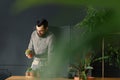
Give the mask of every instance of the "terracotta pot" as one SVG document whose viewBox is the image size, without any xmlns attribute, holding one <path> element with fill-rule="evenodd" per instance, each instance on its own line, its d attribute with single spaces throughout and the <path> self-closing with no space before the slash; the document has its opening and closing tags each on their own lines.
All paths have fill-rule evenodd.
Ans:
<svg viewBox="0 0 120 80">
<path fill-rule="evenodd" d="M 87 80 L 95 80 L 95 77 L 87 77 Z"/>
<path fill-rule="evenodd" d="M 32 72 L 26 72 L 25 75 L 27 77 L 34 77 L 36 75 Z"/>
<path fill-rule="evenodd" d="M 30 76 L 30 74 L 31 73 L 27 72 L 26 71 L 25 76 Z"/>
<path fill-rule="evenodd" d="M 74 77 L 74 80 L 82 80 L 82 79 L 78 77 Z"/>
</svg>

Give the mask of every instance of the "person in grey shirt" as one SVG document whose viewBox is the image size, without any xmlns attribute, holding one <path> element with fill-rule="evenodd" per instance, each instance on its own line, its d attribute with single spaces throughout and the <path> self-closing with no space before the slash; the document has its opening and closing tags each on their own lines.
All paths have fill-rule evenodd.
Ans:
<svg viewBox="0 0 120 80">
<path fill-rule="evenodd" d="M 29 71 L 26 72 L 27 77 L 28 76 L 33 75 L 35 75 L 36 70 L 37 71 L 42 72 L 44 69 L 48 61 L 49 62 L 51 59 L 51 57 L 53 53 L 55 40 L 55 35 L 51 32 L 48 31 L 48 21 L 45 19 L 41 19 L 43 20 L 38 20 L 36 24 L 36 30 L 33 31 L 31 35 L 30 41 L 28 47 L 28 48 L 25 53 L 28 58 L 33 58 L 33 61 L 31 66 L 29 70 Z M 30 71 L 34 72 L 31 74 L 28 72 Z"/>
</svg>

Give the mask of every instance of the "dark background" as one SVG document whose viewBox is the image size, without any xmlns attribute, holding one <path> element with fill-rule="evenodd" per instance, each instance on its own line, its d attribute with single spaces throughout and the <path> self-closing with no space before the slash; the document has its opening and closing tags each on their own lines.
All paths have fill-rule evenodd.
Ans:
<svg viewBox="0 0 120 80">
<path fill-rule="evenodd" d="M 25 72 L 27 67 L 30 66 L 32 60 L 27 59 L 24 53 L 24 52 L 28 45 L 31 33 L 35 28 L 35 23 L 38 19 L 42 18 L 46 18 L 48 20 L 49 24 L 49 29 L 56 35 L 57 39 L 65 39 L 69 41 L 70 39 L 71 33 L 72 35 L 71 31 L 74 25 L 75 25 L 82 20 L 85 16 L 86 12 L 85 13 L 85 8 L 82 6 L 73 7 L 69 6 L 52 4 L 46 5 L 41 5 L 34 7 L 28 9 L 24 11 L 17 14 L 15 14 L 13 13 L 11 8 L 15 0 L 0 0 L 0 69 L 8 69 L 12 74 L 13 75 L 24 75 Z M 96 74 L 101 74 L 101 69 L 98 69 L 96 73 L 93 75 L 98 76 L 102 76 Z M 100 67 L 101 65 L 97 67 L 101 68 Z M 100 46 L 100 42 L 99 40 L 99 44 Z M 113 73 L 112 71 L 109 72 Z M 111 71 L 113 69 L 112 67 Z M 99 50 L 101 50 L 100 48 Z M 110 73 L 109 75 L 111 75 Z M 107 74 L 106 76 L 108 76 Z"/>
<path fill-rule="evenodd" d="M 53 4 L 47 5 L 42 5 L 34 7 L 31 8 L 17 14 L 14 14 L 11 9 L 13 4 L 15 0 L 0 0 L 0 68 L 3 69 L 8 69 L 11 73 L 12 71 L 12 75 L 24 75 L 24 71 L 25 72 L 27 67 L 31 65 L 30 64 L 32 60 L 27 59 L 24 53 L 25 49 L 27 48 L 31 33 L 35 28 L 35 23 L 38 19 L 42 18 L 46 18 L 49 22 L 49 29 L 57 36 L 55 37 L 60 38 L 61 35 L 64 38 L 69 39 L 70 35 L 68 35 L 69 33 L 70 26 L 72 26 L 81 21 L 85 14 L 85 10 L 81 7 L 73 7 L 57 5 Z"/>
</svg>

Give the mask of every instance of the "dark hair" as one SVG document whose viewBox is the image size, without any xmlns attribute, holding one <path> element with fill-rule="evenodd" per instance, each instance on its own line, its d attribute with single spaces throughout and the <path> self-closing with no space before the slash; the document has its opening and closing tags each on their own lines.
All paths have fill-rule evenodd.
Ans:
<svg viewBox="0 0 120 80">
<path fill-rule="evenodd" d="M 39 28 L 42 24 L 44 27 L 44 28 L 48 27 L 48 21 L 45 19 L 40 19 L 42 20 L 37 20 L 36 26 L 37 25 Z"/>
</svg>

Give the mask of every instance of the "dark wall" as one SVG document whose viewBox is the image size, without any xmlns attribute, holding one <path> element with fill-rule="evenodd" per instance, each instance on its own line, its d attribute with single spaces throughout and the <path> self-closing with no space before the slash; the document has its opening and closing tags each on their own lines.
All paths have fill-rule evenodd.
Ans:
<svg viewBox="0 0 120 80">
<path fill-rule="evenodd" d="M 50 27 L 49 25 L 50 30 L 54 32 L 57 37 L 63 35 L 64 35 L 64 38 L 68 39 L 69 35 L 68 36 L 69 30 L 69 26 L 75 25 L 77 23 L 81 21 L 85 14 L 84 13 L 85 9 L 84 11 L 83 7 L 73 7 L 57 5 L 51 5 L 53 4 L 47 5 L 42 5 L 34 7 L 33 7 L 22 12 L 17 14 L 14 14 L 11 10 L 12 4 L 13 4 L 15 0 L 0 0 L 0 68 L 3 69 L 8 69 L 11 73 L 12 71 L 12 75 L 24 75 L 24 73 L 27 67 L 30 66 L 32 60 L 27 59 L 24 53 L 25 49 L 27 48 L 31 32 L 34 30 L 35 23 L 37 19 L 44 18 L 46 18 L 49 22 Z"/>
<path fill-rule="evenodd" d="M 8 69 L 12 74 L 13 75 L 24 75 L 25 72 L 27 67 L 31 65 L 32 60 L 27 59 L 24 53 L 25 49 L 27 48 L 31 32 L 34 30 L 35 23 L 37 19 L 44 18 L 46 18 L 49 22 L 49 28 L 57 37 L 57 39 L 61 40 L 62 38 L 67 40 L 69 41 L 71 33 L 69 32 L 74 29 L 69 28 L 80 22 L 84 17 L 85 15 L 85 8 L 82 6 L 72 7 L 74 6 L 67 6 L 51 4 L 47 5 L 41 5 L 30 8 L 24 11 L 17 14 L 15 14 L 13 13 L 11 8 L 15 0 L 0 0 L 0 69 Z M 95 72 L 94 71 L 95 76 L 102 76 L 100 75 L 95 75 L 97 74 L 101 74 L 101 69 L 97 69 L 99 70 L 94 70 Z M 107 68 L 105 75 L 106 76 L 110 76 L 106 74 L 108 73 L 106 72 L 111 72 L 115 70 L 113 70 Z M 95 67 L 99 68 L 101 67 L 101 65 Z M 115 68 L 116 72 L 117 73 L 117 70 Z M 118 74 L 115 75 L 119 75 L 117 77 L 120 75 Z"/>
</svg>

